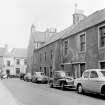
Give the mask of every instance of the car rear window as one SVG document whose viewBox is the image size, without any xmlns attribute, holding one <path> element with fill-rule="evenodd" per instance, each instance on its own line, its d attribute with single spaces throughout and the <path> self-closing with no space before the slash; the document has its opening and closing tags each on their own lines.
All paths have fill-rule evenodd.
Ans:
<svg viewBox="0 0 105 105">
<path fill-rule="evenodd" d="M 105 75 L 105 71 L 101 71 L 101 72 L 103 75 L 104 77 Z"/>
</svg>

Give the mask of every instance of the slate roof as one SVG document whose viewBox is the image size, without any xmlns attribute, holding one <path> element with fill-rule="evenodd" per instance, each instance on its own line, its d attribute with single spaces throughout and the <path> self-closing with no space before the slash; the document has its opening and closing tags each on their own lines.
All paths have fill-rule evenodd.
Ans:
<svg viewBox="0 0 105 105">
<path fill-rule="evenodd" d="M 2 48 L 1 46 L 0 51 L 0 57 L 5 55 L 5 50 L 6 52 L 5 48 Z"/>
<path fill-rule="evenodd" d="M 64 35 L 70 32 L 71 30 L 72 32 L 72 29 L 77 25 L 75 24 L 74 24 L 69 27 L 58 33 L 51 35 L 53 36 L 49 38 L 44 45 L 44 46 L 53 42 L 63 37 L 63 35 Z"/>
<path fill-rule="evenodd" d="M 60 32 L 55 34 L 47 40 L 48 41 L 44 44 L 45 45 L 41 47 L 43 47 L 61 38 L 63 39 L 66 38 L 71 35 L 75 34 L 88 28 L 100 23 L 104 21 L 105 21 L 105 9 L 103 9 L 98 11 L 97 11 L 87 17 L 79 22 L 78 24 L 73 24 L 69 27 Z"/>
<path fill-rule="evenodd" d="M 32 33 L 32 35 L 34 39 L 34 41 L 43 42 L 45 42 L 46 38 L 45 40 L 46 36 L 46 33 L 44 32 L 34 31 L 36 32 Z"/>
<path fill-rule="evenodd" d="M 27 56 L 27 49 L 21 48 L 14 48 L 11 52 L 11 55 L 12 53 L 13 57 L 20 58 L 26 58 Z"/>
<path fill-rule="evenodd" d="M 105 9 L 103 9 L 98 11 L 97 11 L 90 15 L 86 18 L 77 24 L 76 26 L 72 31 L 72 33 L 71 31 L 69 35 L 72 34 L 70 35 L 75 34 L 86 29 L 98 24 L 105 21 Z"/>
</svg>

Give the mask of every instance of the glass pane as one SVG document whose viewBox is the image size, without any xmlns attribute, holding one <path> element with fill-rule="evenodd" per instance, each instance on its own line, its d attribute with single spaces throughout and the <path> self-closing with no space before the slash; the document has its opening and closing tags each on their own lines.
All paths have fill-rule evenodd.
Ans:
<svg viewBox="0 0 105 105">
<path fill-rule="evenodd" d="M 92 71 L 90 75 L 90 78 L 98 78 L 98 75 L 96 71 Z"/>
</svg>

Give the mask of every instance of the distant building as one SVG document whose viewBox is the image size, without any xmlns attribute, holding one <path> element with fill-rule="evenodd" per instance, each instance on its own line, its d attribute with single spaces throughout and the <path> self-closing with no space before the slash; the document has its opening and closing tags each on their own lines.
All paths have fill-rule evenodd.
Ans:
<svg viewBox="0 0 105 105">
<path fill-rule="evenodd" d="M 26 72 L 31 72 L 33 68 L 33 54 L 35 50 L 39 48 L 43 45 L 44 45 L 47 40 L 55 33 L 56 33 L 56 29 L 53 28 L 49 29 L 48 29 L 44 32 L 40 32 L 36 30 L 34 25 L 31 26 L 31 31 L 29 41 L 27 52 L 28 62 L 28 66 L 27 64 L 28 68 L 28 71 Z"/>
<path fill-rule="evenodd" d="M 21 73 L 26 73 L 27 65 L 27 49 L 19 48 L 14 48 L 11 52 L 12 56 L 14 60 L 14 71 L 15 75 L 19 75 Z"/>
<path fill-rule="evenodd" d="M 4 46 L 6 47 L 0 47 L 0 74 L 3 70 L 3 59 L 7 51 L 7 45 Z"/>
<path fill-rule="evenodd" d="M 12 54 L 8 52 L 7 51 L 3 57 L 3 70 L 2 68 L 3 74 L 14 75 L 16 74 L 14 68 L 14 58 Z"/>
</svg>

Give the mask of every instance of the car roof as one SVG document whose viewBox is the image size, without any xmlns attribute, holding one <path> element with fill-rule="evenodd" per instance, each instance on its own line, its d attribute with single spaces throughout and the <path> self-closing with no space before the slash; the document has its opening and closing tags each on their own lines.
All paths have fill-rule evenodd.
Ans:
<svg viewBox="0 0 105 105">
<path fill-rule="evenodd" d="M 66 72 L 62 70 L 58 70 L 60 71 L 53 71 L 56 72 Z"/>
<path fill-rule="evenodd" d="M 89 69 L 85 70 L 85 72 L 90 71 L 105 71 L 105 69 Z"/>
</svg>

